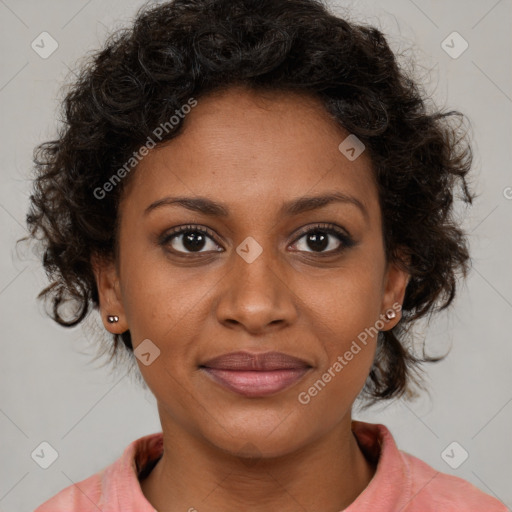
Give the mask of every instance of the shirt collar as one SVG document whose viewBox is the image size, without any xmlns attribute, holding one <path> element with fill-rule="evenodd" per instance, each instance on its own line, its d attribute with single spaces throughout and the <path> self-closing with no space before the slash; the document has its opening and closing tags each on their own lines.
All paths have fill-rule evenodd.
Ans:
<svg viewBox="0 0 512 512">
<path fill-rule="evenodd" d="M 367 459 L 377 464 L 376 471 L 372 479 L 364 490 L 344 512 L 358 512 L 370 510 L 377 512 L 397 512 L 404 509 L 412 499 L 412 485 L 410 468 L 407 460 L 398 449 L 390 431 L 383 424 L 374 424 L 358 421 L 352 421 L 352 430 L 362 451 Z M 151 461 L 161 456 L 163 452 L 163 432 L 157 432 L 140 438 L 129 444 L 120 458 L 105 470 L 103 482 L 111 482 L 103 487 L 104 502 L 102 508 L 106 512 L 117 512 L 121 509 L 125 512 L 157 512 L 143 495 L 138 477 L 139 472 Z"/>
</svg>

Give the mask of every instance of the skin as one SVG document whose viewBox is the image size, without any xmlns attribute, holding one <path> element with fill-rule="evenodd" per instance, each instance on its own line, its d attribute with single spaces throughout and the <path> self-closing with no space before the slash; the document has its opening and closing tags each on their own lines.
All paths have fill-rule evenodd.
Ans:
<svg viewBox="0 0 512 512">
<path fill-rule="evenodd" d="M 200 512 L 324 510 L 334 512 L 349 506 L 373 478 L 375 467 L 367 461 L 351 431 L 351 407 L 366 380 L 375 356 L 375 337 L 305 406 L 298 401 L 298 393 L 308 390 L 366 328 L 373 326 L 395 304 L 402 304 L 409 275 L 385 260 L 380 207 L 370 161 L 366 152 L 351 162 L 337 148 L 348 134 L 333 122 L 318 99 L 297 93 L 258 92 L 236 87 L 200 98 L 186 118 L 183 133 L 146 155 L 126 185 L 120 206 L 119 259 L 115 262 L 94 260 L 104 327 L 114 334 L 130 330 L 134 347 L 149 338 L 161 353 L 148 367 L 137 360 L 141 373 L 157 400 L 164 441 L 164 456 L 141 485 L 145 497 L 160 512 L 185 511 L 193 507 Z M 284 352 L 308 361 L 313 368 L 296 384 L 270 397 L 249 398 L 233 393 L 214 382 L 197 367 L 206 360 L 236 350 Z M 335 202 L 290 217 L 278 213 L 283 204 L 303 196 L 320 195 L 335 191 L 358 198 L 366 210 L 366 215 L 352 203 Z M 175 205 L 160 206 L 145 214 L 146 207 L 166 196 L 202 196 L 226 205 L 228 217 L 216 217 Z M 158 239 L 172 228 L 190 224 L 209 229 L 213 236 L 192 252 L 179 235 L 162 246 Z M 356 244 L 348 248 L 336 235 L 329 234 L 329 245 L 319 250 L 298 228 L 316 228 L 319 223 L 331 223 L 347 231 Z M 262 253 L 249 264 L 235 250 L 249 236 L 262 247 Z M 401 318 L 399 312 L 381 330 L 392 329 Z M 119 322 L 111 325 L 105 320 L 108 314 L 119 315 Z"/>
</svg>

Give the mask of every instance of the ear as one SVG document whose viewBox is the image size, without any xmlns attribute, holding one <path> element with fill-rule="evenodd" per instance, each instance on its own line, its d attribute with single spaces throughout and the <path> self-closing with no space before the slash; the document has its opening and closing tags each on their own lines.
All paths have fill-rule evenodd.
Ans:
<svg viewBox="0 0 512 512">
<path fill-rule="evenodd" d="M 128 330 L 125 313 L 121 297 L 118 272 L 114 261 L 95 254 L 91 257 L 91 261 L 98 291 L 99 299 L 99 308 L 104 327 L 110 332 L 114 334 L 120 334 Z M 111 315 L 120 318 L 117 322 L 111 323 L 106 319 Z"/>
<path fill-rule="evenodd" d="M 386 325 L 382 330 L 389 330 L 398 324 L 402 316 L 401 312 L 407 285 L 410 279 L 410 274 L 405 270 L 399 267 L 398 263 L 393 262 L 389 262 L 387 268 L 384 278 L 383 297 L 381 307 L 381 317 Z M 395 312 L 396 316 L 391 319 L 385 317 L 386 312 Z M 401 257 L 408 261 L 403 254 L 401 252 Z"/>
</svg>

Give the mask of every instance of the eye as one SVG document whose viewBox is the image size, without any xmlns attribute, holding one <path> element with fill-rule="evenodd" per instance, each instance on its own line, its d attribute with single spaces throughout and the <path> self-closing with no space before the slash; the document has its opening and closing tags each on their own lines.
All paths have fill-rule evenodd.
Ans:
<svg viewBox="0 0 512 512">
<path fill-rule="evenodd" d="M 213 234 L 207 229 L 192 225 L 188 225 L 175 228 L 169 232 L 165 233 L 161 239 L 159 244 L 166 246 L 170 246 L 174 252 L 185 254 L 213 251 L 218 252 L 218 244 L 215 243 Z M 212 242 L 209 249 L 208 247 L 208 239 Z M 201 250 L 206 247 L 205 251 Z"/>
<path fill-rule="evenodd" d="M 309 247 L 314 250 L 306 252 L 329 253 L 339 253 L 355 244 L 354 240 L 344 231 L 332 224 L 321 224 L 302 231 L 294 244 L 295 246 L 299 246 L 297 250 L 304 250 L 304 247 Z M 301 245 L 300 240 L 304 238 L 305 242 Z M 338 245 L 334 239 L 338 239 Z"/>
<path fill-rule="evenodd" d="M 355 245 L 355 241 L 346 232 L 335 225 L 331 224 L 319 224 L 319 225 L 302 230 L 293 245 L 299 251 L 323 254 L 335 254 Z M 187 225 L 174 228 L 170 232 L 166 232 L 160 239 L 160 244 L 167 247 L 170 246 L 173 252 L 180 254 L 189 254 L 207 252 L 220 252 L 222 250 L 216 242 L 214 234 L 208 229 L 193 225 Z M 312 251 L 307 251 L 304 246 L 312 248 Z M 300 241 L 304 238 L 306 242 L 302 244 L 302 249 Z M 207 246 L 210 241 L 210 247 Z M 338 242 L 336 245 L 336 238 Z"/>
</svg>

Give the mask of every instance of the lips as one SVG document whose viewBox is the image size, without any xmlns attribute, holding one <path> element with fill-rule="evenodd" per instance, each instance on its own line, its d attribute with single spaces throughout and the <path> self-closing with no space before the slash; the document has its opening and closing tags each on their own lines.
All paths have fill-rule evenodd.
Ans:
<svg viewBox="0 0 512 512">
<path fill-rule="evenodd" d="M 268 371 L 290 369 L 303 368 L 311 366 L 307 362 L 298 358 L 279 352 L 271 352 L 255 354 L 239 351 L 241 352 L 234 352 L 222 355 L 207 361 L 200 366 L 222 370 Z"/>
<path fill-rule="evenodd" d="M 256 354 L 245 352 L 232 352 L 209 360 L 200 365 L 200 369 L 218 384 L 231 391 L 247 397 L 262 397 L 277 393 L 289 387 L 300 380 L 312 366 L 300 358 L 277 352 L 271 352 Z"/>
</svg>

